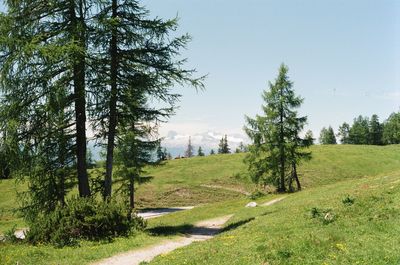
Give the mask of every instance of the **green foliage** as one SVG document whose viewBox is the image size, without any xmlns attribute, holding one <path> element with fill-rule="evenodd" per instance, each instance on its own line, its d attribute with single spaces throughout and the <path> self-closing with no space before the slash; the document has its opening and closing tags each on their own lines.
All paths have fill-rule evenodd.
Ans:
<svg viewBox="0 0 400 265">
<path fill-rule="evenodd" d="M 375 114 L 371 117 L 369 124 L 369 144 L 376 145 L 382 145 L 383 143 L 383 124 L 380 123 L 379 120 L 378 116 Z"/>
<path fill-rule="evenodd" d="M 350 125 L 345 122 L 340 126 L 339 127 L 338 131 L 339 131 L 338 135 L 340 138 L 340 142 L 343 144 L 349 144 L 351 143 L 349 135 L 350 131 Z"/>
<path fill-rule="evenodd" d="M 297 109 L 301 106 L 303 99 L 295 95 L 292 84 L 287 74 L 289 69 L 283 63 L 279 69 L 279 73 L 274 83 L 269 82 L 269 90 L 263 91 L 263 99 L 265 103 L 262 107 L 265 116 L 257 115 L 254 119 L 246 117 L 247 126 L 245 130 L 247 134 L 253 143 L 249 148 L 249 153 L 245 160 L 249 167 L 250 174 L 253 181 L 264 185 L 271 184 L 277 187 L 279 191 L 292 190 L 292 181 L 296 179 L 297 188 L 300 189 L 300 183 L 298 179 L 296 167 L 302 159 L 310 159 L 310 153 L 304 151 L 304 147 L 308 147 L 312 142 L 299 138 L 299 134 L 306 123 L 308 117 L 298 117 Z"/>
<path fill-rule="evenodd" d="M 255 190 L 257 191 L 253 191 L 249 196 L 248 195 L 249 199 L 254 200 L 258 199 L 266 195 L 265 193 L 259 190 Z"/>
<path fill-rule="evenodd" d="M 215 153 L 216 152 L 212 149 L 211 148 L 210 155 L 214 155 Z"/>
<path fill-rule="evenodd" d="M 331 126 L 329 126 L 327 130 L 324 126 L 322 129 L 320 133 L 319 142 L 324 145 L 331 144 L 336 144 L 336 138 L 333 130 Z"/>
<path fill-rule="evenodd" d="M 369 127 L 369 121 L 368 117 L 362 117 L 361 115 L 355 119 L 354 120 L 353 124 L 350 129 L 349 134 L 350 143 L 355 144 L 367 144 L 370 142 Z"/>
<path fill-rule="evenodd" d="M 313 145 L 314 143 L 315 138 L 313 136 L 313 132 L 310 130 L 308 130 L 305 135 L 304 138 L 305 141 L 309 143 L 309 145 Z"/>
<path fill-rule="evenodd" d="M 149 140 L 149 133 L 152 131 L 146 125 L 135 124 L 127 130 L 121 131 L 117 149 L 115 163 L 118 167 L 116 174 L 118 176 L 122 179 L 122 184 L 120 190 L 124 194 L 129 196 L 124 196 L 124 201 L 129 202 L 130 209 L 134 209 L 134 191 L 135 193 L 134 183 L 139 181 L 140 176 L 143 172 L 143 168 L 147 165 L 153 164 L 152 159 L 152 155 L 155 149 L 160 146 L 160 142 L 157 140 Z"/>
<path fill-rule="evenodd" d="M 15 235 L 16 229 L 16 225 L 14 225 L 11 229 L 7 230 L 4 234 L 4 240 L 7 242 L 12 243 L 16 243 L 22 240 L 20 239 L 18 239 Z"/>
<path fill-rule="evenodd" d="M 58 207 L 49 214 L 39 214 L 30 224 L 30 229 L 27 234 L 27 240 L 33 244 L 46 243 L 50 243 L 56 246 L 61 247 L 69 245 L 76 245 L 80 239 L 92 240 L 111 239 L 118 236 L 126 236 L 145 227 L 145 223 L 142 218 L 134 216 L 128 220 L 126 207 L 114 202 L 109 202 L 108 204 L 100 203 L 91 198 L 73 198 L 67 201 L 65 207 Z"/>
<path fill-rule="evenodd" d="M 167 156 L 168 156 L 166 148 L 163 149 L 161 146 L 162 145 L 158 145 L 156 153 L 157 157 L 157 161 L 160 162 L 166 160 L 167 160 Z"/>
<path fill-rule="evenodd" d="M 386 144 L 399 144 L 400 142 L 400 112 L 396 113 L 392 113 L 389 117 L 384 124 L 383 137 L 383 142 Z"/>
<path fill-rule="evenodd" d="M 197 154 L 199 156 L 205 156 L 205 155 L 201 147 L 202 146 L 199 146 Z"/>
<path fill-rule="evenodd" d="M 230 149 L 228 144 L 227 135 L 225 135 L 225 136 L 221 138 L 218 148 L 218 154 L 226 154 L 230 153 Z"/>
</svg>

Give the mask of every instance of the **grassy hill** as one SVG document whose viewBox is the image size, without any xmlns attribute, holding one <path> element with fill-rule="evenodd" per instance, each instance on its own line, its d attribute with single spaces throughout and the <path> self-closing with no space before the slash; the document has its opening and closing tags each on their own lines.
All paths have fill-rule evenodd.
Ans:
<svg viewBox="0 0 400 265">
<path fill-rule="evenodd" d="M 140 184 L 138 191 L 138 198 L 141 207 L 202 205 L 191 210 L 172 214 L 149 221 L 149 229 L 134 237 L 118 239 L 111 243 L 97 242 L 82 242 L 80 248 L 70 248 L 56 249 L 50 246 L 37 246 L 0 244 L 1 264 L 49 264 L 82 264 L 123 251 L 152 244 L 166 238 L 174 237 L 183 231 L 177 228 L 193 224 L 197 221 L 229 214 L 234 214 L 228 225 L 237 228 L 226 232 L 207 242 L 197 243 L 153 260 L 155 264 L 224 264 L 228 261 L 233 264 L 396 264 L 400 261 L 400 153 L 400 146 L 312 146 L 313 159 L 301 165 L 299 169 L 304 191 L 287 195 L 286 200 L 267 208 L 258 207 L 249 209 L 243 207 L 249 200 L 244 194 L 231 190 L 252 191 L 255 187 L 247 180 L 246 167 L 243 163 L 244 154 L 220 155 L 168 161 L 165 166 L 147 169 L 147 182 Z M 16 205 L 13 189 L 22 188 L 7 180 L 0 182 L 0 230 L 4 231 L 15 223 L 19 226 L 23 226 L 22 221 L 14 217 L 11 211 Z M 259 199 L 260 202 L 267 201 L 279 195 L 269 195 Z M 167 229 L 173 229 L 167 233 L 153 234 L 154 230 Z M 332 216 L 332 221 L 325 221 L 325 215 Z M 232 190 L 214 188 L 210 186 L 226 187 Z"/>
<path fill-rule="evenodd" d="M 246 170 L 246 165 L 242 162 L 246 154 L 231 154 L 229 155 L 218 155 L 175 160 L 169 161 L 165 166 L 148 169 L 148 175 L 153 177 L 148 183 L 141 185 L 138 191 L 139 205 L 143 207 L 156 207 L 165 205 L 172 206 L 183 206 L 234 198 L 237 193 L 215 189 L 206 188 L 201 185 L 214 185 L 234 188 L 251 192 L 256 188 L 249 180 Z M 305 189 L 333 183 L 347 179 L 361 178 L 365 176 L 372 176 L 389 173 L 400 169 L 400 145 L 381 146 L 334 145 L 316 146 L 311 147 L 313 159 L 300 165 L 299 172 L 302 184 Z"/>
</svg>

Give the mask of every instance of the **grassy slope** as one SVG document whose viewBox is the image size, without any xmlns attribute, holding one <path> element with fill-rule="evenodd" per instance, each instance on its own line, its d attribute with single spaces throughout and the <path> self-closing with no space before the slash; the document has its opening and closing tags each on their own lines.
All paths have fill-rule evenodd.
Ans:
<svg viewBox="0 0 400 265">
<path fill-rule="evenodd" d="M 148 231 L 131 238 L 121 238 L 110 244 L 104 243 L 83 242 L 80 248 L 55 249 L 48 246 L 35 247 L 23 245 L 0 245 L 0 249 L 3 254 L 0 263 L 15 264 L 16 260 L 23 264 L 39 264 L 45 261 L 49 264 L 79 264 L 104 257 L 139 246 L 148 245 L 160 240 L 159 236 L 172 237 L 188 224 L 192 224 L 196 221 L 232 213 L 236 213 L 233 222 L 239 222 L 258 215 L 254 221 L 228 233 L 236 233 L 233 238 L 240 242 L 248 242 L 257 237 L 256 243 L 243 245 L 237 243 L 238 248 L 228 247 L 230 243 L 219 239 L 204 243 L 203 247 L 215 249 L 220 254 L 212 255 L 213 263 L 221 264 L 233 255 L 235 250 L 257 263 L 263 260 L 282 262 L 280 256 L 289 257 L 286 261 L 296 263 L 293 257 L 297 258 L 302 246 L 305 250 L 311 243 L 300 242 L 302 237 L 309 238 L 321 244 L 314 246 L 316 253 L 321 253 L 321 257 L 328 255 L 326 249 L 335 250 L 337 243 L 341 249 L 341 242 L 331 239 L 332 235 L 345 233 L 346 229 L 339 229 L 340 225 L 351 225 L 352 222 L 386 214 L 385 212 L 375 212 L 371 210 L 377 208 L 367 200 L 364 204 L 357 204 L 353 207 L 360 210 L 370 210 L 370 214 L 351 216 L 351 212 L 343 214 L 342 209 L 338 208 L 338 221 L 327 226 L 318 227 L 319 223 L 311 219 L 304 219 L 310 207 L 340 207 L 340 199 L 344 193 L 354 193 L 364 185 L 372 186 L 368 181 L 378 181 L 374 178 L 360 178 L 364 176 L 380 175 L 382 180 L 395 181 L 398 175 L 391 173 L 400 168 L 400 146 L 375 147 L 371 146 L 313 146 L 314 159 L 300 167 L 304 183 L 307 188 L 304 192 L 293 194 L 286 200 L 268 210 L 263 208 L 247 209 L 242 207 L 248 200 L 235 193 L 200 187 L 199 185 L 217 183 L 228 186 L 243 186 L 248 189 L 252 189 L 249 183 L 234 176 L 239 172 L 244 172 L 245 168 L 242 162 L 243 154 L 217 156 L 170 161 L 166 166 L 149 170 L 149 175 L 154 177 L 151 182 L 141 185 L 139 189 L 139 198 L 143 201 L 141 206 L 162 206 L 167 202 L 173 205 L 194 205 L 200 202 L 223 201 L 217 203 L 205 205 L 186 212 L 181 212 L 150 221 Z M 0 216 L 0 229 L 8 228 L 11 224 L 9 213 L 15 203 L 15 198 L 10 190 L 13 185 L 10 181 L 1 181 L 0 186 L 0 206 L 3 212 Z M 182 248 L 176 258 L 176 265 L 183 261 L 191 254 Z M 379 189 L 365 189 L 357 199 L 357 203 L 367 196 Z M 196 258 L 206 260 L 205 254 L 193 249 Z M 287 244 L 299 244 L 298 248 L 290 246 L 286 251 L 279 242 Z M 351 222 L 347 224 L 341 224 L 343 215 L 348 217 Z M 389 218 L 387 222 L 388 227 L 396 224 Z M 287 227 L 287 232 L 281 233 L 282 224 Z M 321 184 L 327 184 L 321 188 L 314 188 Z M 394 236 L 388 244 L 394 240 L 400 241 Z M 376 231 L 369 227 L 364 230 Z M 386 184 L 386 188 L 390 188 L 392 184 Z M 389 200 L 397 200 L 397 195 Z M 361 233 L 358 229 L 353 235 Z M 157 262 L 166 262 L 163 258 Z M 267 211 L 267 216 L 260 216 Z M 245 228 L 250 229 L 240 234 Z M 269 195 L 265 200 L 274 197 Z M 390 178 L 382 178 L 389 174 Z M 188 249 L 196 248 L 197 244 Z M 380 234 L 385 235 L 386 230 Z M 324 239 L 325 235 L 330 240 Z M 347 236 L 341 237 L 347 240 Z M 155 232 L 159 234 L 150 235 Z M 339 180 L 349 180 L 344 182 Z M 312 257 L 302 257 L 308 259 Z"/>
<path fill-rule="evenodd" d="M 238 211 L 230 222 L 234 224 L 243 224 L 235 229 L 222 234 L 207 242 L 196 243 L 186 248 L 179 249 L 169 254 L 158 257 L 150 264 L 272 264 L 400 264 L 400 171 L 388 176 L 372 177 L 344 181 L 318 188 L 313 188 L 303 192 L 293 194 L 280 203 L 266 208 L 242 209 Z M 324 224 L 321 218 L 311 218 L 311 210 L 314 206 L 320 209 L 329 209 L 336 217 L 332 223 Z M 342 201 L 349 193 L 355 200 L 354 205 L 345 205 Z"/>
<path fill-rule="evenodd" d="M 233 198 L 239 194 L 201 187 L 200 184 L 217 184 L 225 186 L 242 188 L 248 191 L 252 191 L 254 187 L 245 176 L 246 166 L 243 162 L 244 154 L 233 154 L 231 155 L 219 155 L 169 161 L 165 166 L 148 170 L 148 176 L 155 176 L 151 181 L 141 186 L 138 191 L 139 205 L 143 207 L 157 207 L 165 205 L 172 206 L 183 206 L 190 205 L 194 202 L 200 203 Z M 387 174 L 400 168 L 400 145 L 384 146 L 364 146 L 342 145 L 332 145 L 330 146 L 313 146 L 311 150 L 314 158 L 310 161 L 303 163 L 299 168 L 300 177 L 304 188 L 308 188 L 333 183 L 345 179 L 360 178 L 366 176 L 374 176 L 378 174 Z"/>
</svg>

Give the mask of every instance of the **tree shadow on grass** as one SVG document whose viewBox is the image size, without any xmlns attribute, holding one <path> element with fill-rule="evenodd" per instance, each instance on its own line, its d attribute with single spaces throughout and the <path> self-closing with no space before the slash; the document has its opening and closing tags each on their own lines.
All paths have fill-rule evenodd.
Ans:
<svg viewBox="0 0 400 265">
<path fill-rule="evenodd" d="M 147 229 L 145 230 L 148 232 L 152 235 L 155 236 L 168 236 L 187 233 L 193 229 L 193 225 L 187 224 L 183 224 L 185 225 L 173 226 L 159 226 Z"/>
<path fill-rule="evenodd" d="M 167 236 L 176 235 L 180 234 L 190 236 L 204 236 L 209 237 L 220 233 L 225 232 L 236 229 L 241 226 L 254 220 L 255 216 L 250 218 L 233 223 L 223 228 L 213 227 L 202 227 L 190 225 L 188 224 L 176 226 L 160 226 L 147 229 L 150 234 L 154 236 Z M 269 213 L 264 213 L 267 214 Z"/>
<path fill-rule="evenodd" d="M 237 228 L 241 226 L 254 220 L 255 220 L 255 217 L 252 217 L 250 218 L 233 223 L 230 224 L 222 229 L 221 232 L 225 232 L 236 229 Z"/>
</svg>

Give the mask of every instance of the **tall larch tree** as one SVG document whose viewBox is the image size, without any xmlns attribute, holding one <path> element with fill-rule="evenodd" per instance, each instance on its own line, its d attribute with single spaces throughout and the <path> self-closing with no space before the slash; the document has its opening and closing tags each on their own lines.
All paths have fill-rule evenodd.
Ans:
<svg viewBox="0 0 400 265">
<path fill-rule="evenodd" d="M 280 66 L 278 76 L 273 83 L 269 82 L 269 89 L 263 92 L 263 99 L 265 103 L 262 107 L 264 115 L 258 115 L 254 118 L 246 117 L 247 125 L 244 130 L 253 142 L 249 147 L 249 153 L 245 160 L 248 164 L 253 181 L 264 184 L 272 184 L 276 186 L 279 192 L 284 192 L 291 188 L 291 182 L 294 178 L 298 178 L 295 166 L 303 159 L 311 155 L 303 150 L 306 144 L 298 135 L 303 128 L 307 119 L 306 117 L 298 117 L 297 110 L 304 100 L 294 94 L 293 84 L 289 79 L 287 66 L 283 64 Z M 300 181 L 298 184 L 300 189 Z"/>
<path fill-rule="evenodd" d="M 84 197 L 90 195 L 89 181 L 87 173 L 86 158 L 86 77 L 85 65 L 87 45 L 86 24 L 90 1 L 53 1 L 49 2 L 20 0 L 18 1 L 6 1 L 7 13 L 0 17 L 0 28 L 1 34 L 0 47 L 1 91 L 4 95 L 3 107 L 7 109 L 10 114 L 9 119 L 13 119 L 17 125 L 19 146 L 25 147 L 27 152 L 35 163 L 23 164 L 29 174 L 22 174 L 34 181 L 39 180 L 43 177 L 43 172 L 48 172 L 48 179 L 57 172 L 56 168 L 62 165 L 60 169 L 70 169 L 70 162 L 61 163 L 53 157 L 43 160 L 45 156 L 56 155 L 44 152 L 49 150 L 63 152 L 67 157 L 73 156 L 78 185 L 79 195 Z M 31 167 L 38 165 L 43 166 L 43 171 L 39 173 Z M 32 197 L 38 195 L 39 189 L 31 190 Z M 67 143 L 58 136 L 68 140 Z M 58 159 L 64 160 L 62 154 Z M 53 192 L 60 190 L 52 188 Z M 38 203 L 39 206 L 47 203 Z"/>
<path fill-rule="evenodd" d="M 141 123 L 135 112 L 139 112 L 152 117 L 152 122 L 157 124 L 166 120 L 172 113 L 179 96 L 171 91 L 173 84 L 184 84 L 193 86 L 197 88 L 202 88 L 202 78 L 193 78 L 195 70 L 182 68 L 186 59 L 178 59 L 180 50 L 185 48 L 191 37 L 187 35 L 172 38 L 168 36 L 178 28 L 177 19 L 167 20 L 149 18 L 149 12 L 136 1 L 130 1 L 110 0 L 101 2 L 100 11 L 96 18 L 98 27 L 93 32 L 93 45 L 96 49 L 92 65 L 104 65 L 99 71 L 95 71 L 90 80 L 94 91 L 92 101 L 91 117 L 93 121 L 93 128 L 97 133 L 97 139 L 106 146 L 106 171 L 104 179 L 104 198 L 110 198 L 112 190 L 113 152 L 115 147 L 118 147 L 118 139 L 119 130 L 125 130 L 124 126 L 133 122 Z M 130 93 L 142 95 L 149 99 L 140 103 L 127 100 Z M 161 102 L 167 107 L 164 108 L 155 108 L 150 105 L 151 100 Z M 127 112 L 121 109 L 130 110 Z"/>
</svg>

